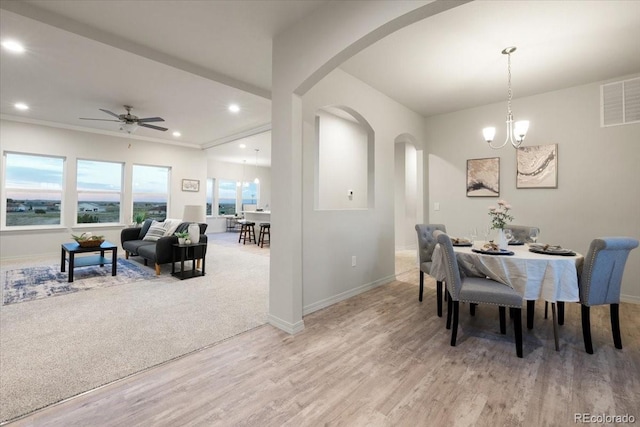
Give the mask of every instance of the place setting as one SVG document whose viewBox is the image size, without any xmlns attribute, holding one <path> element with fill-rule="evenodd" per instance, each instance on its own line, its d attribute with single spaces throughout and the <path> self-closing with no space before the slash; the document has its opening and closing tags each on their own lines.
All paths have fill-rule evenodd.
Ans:
<svg viewBox="0 0 640 427">
<path fill-rule="evenodd" d="M 476 247 L 472 248 L 472 252 L 488 255 L 514 255 L 514 252 L 507 249 L 500 249 L 498 245 L 491 241 L 484 244 L 480 247 Z"/>
<path fill-rule="evenodd" d="M 536 253 L 550 255 L 571 256 L 575 256 L 576 252 L 572 250 L 564 248 L 558 245 L 554 245 L 538 243 L 530 243 L 529 246 L 529 251 Z"/>
</svg>

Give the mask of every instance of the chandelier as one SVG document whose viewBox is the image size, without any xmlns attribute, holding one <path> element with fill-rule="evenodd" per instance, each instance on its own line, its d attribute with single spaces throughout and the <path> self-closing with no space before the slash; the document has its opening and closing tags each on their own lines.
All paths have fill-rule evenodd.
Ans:
<svg viewBox="0 0 640 427">
<path fill-rule="evenodd" d="M 511 54 L 516 51 L 516 47 L 508 47 L 501 51 L 508 57 L 508 106 L 506 123 L 507 131 L 506 139 L 502 145 L 496 146 L 492 145 L 496 132 L 496 127 L 488 127 L 483 129 L 483 134 L 484 138 L 491 148 L 496 149 L 500 149 L 510 142 L 514 148 L 520 147 L 527 133 L 529 125 L 529 121 L 526 120 L 514 122 L 511 105 L 512 96 L 511 81 Z"/>
</svg>

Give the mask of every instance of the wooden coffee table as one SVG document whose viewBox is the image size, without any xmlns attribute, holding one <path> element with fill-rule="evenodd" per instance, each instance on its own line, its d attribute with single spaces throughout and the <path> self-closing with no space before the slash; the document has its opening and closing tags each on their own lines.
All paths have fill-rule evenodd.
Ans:
<svg viewBox="0 0 640 427">
<path fill-rule="evenodd" d="M 65 272 L 67 260 L 69 264 L 68 282 L 73 282 L 74 268 L 79 267 L 98 265 L 102 267 L 106 264 L 111 264 L 112 272 L 112 276 L 116 276 L 117 272 L 117 246 L 105 240 L 100 246 L 83 248 L 77 242 L 65 243 L 61 244 L 61 272 Z M 98 255 L 76 257 L 75 254 L 90 253 L 99 253 Z M 111 260 L 104 256 L 106 251 L 111 251 L 112 255 Z"/>
</svg>

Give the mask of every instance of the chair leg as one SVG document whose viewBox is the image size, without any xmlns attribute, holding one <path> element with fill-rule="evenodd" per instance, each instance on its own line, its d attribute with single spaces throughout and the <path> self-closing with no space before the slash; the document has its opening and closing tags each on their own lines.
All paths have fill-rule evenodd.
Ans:
<svg viewBox="0 0 640 427">
<path fill-rule="evenodd" d="M 548 317 L 548 301 L 545 301 L 545 306 L 544 319 L 547 319 Z"/>
<path fill-rule="evenodd" d="M 619 304 L 610 304 L 610 310 L 611 324 L 615 348 L 622 349 L 622 345 L 621 338 L 619 322 Z"/>
<path fill-rule="evenodd" d="M 420 276 L 419 295 L 419 301 L 422 302 L 423 300 L 424 279 L 424 272 L 420 271 Z"/>
<path fill-rule="evenodd" d="M 450 295 L 448 291 L 444 292 L 446 293 L 444 294 L 448 296 L 447 303 L 447 314 L 446 325 L 446 329 L 450 329 L 451 327 L 452 307 L 452 300 Z"/>
<path fill-rule="evenodd" d="M 453 322 L 451 334 L 451 346 L 455 346 L 456 344 L 457 332 L 458 325 L 459 305 L 459 301 L 453 301 Z"/>
<path fill-rule="evenodd" d="M 470 314 L 471 316 L 475 316 L 475 313 L 477 304 L 472 303 L 471 302 L 469 307 L 470 309 Z"/>
<path fill-rule="evenodd" d="M 552 302 L 551 305 L 552 317 L 553 325 L 553 329 L 555 346 L 555 350 L 559 352 L 559 348 L 558 329 L 556 315 L 556 303 Z"/>
<path fill-rule="evenodd" d="M 535 306 L 535 300 L 527 300 L 527 328 L 529 329 L 533 329 L 534 318 Z"/>
<path fill-rule="evenodd" d="M 499 306 L 499 310 L 500 328 L 500 333 L 502 334 L 506 334 L 506 311 L 504 306 Z"/>
<path fill-rule="evenodd" d="M 442 291 L 443 285 L 441 281 L 437 281 L 437 313 L 438 317 L 442 317 Z"/>
<path fill-rule="evenodd" d="M 564 323 L 564 301 L 557 301 L 558 322 L 559 325 L 563 325 Z"/>
<path fill-rule="evenodd" d="M 523 346 L 522 331 L 521 310 L 522 309 L 518 308 L 513 309 L 514 313 L 514 325 L 515 341 L 516 347 L 517 357 L 523 358 Z"/>
<path fill-rule="evenodd" d="M 591 336 L 590 325 L 590 306 L 581 305 L 582 325 L 583 334 L 583 338 L 585 346 L 585 351 L 589 354 L 593 354 L 593 349 Z"/>
</svg>

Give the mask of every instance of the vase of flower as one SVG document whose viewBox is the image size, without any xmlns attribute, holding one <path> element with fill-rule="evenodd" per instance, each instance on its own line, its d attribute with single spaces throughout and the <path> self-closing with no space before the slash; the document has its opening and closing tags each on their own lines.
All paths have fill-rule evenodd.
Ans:
<svg viewBox="0 0 640 427">
<path fill-rule="evenodd" d="M 504 232 L 504 229 L 508 221 L 512 221 L 514 219 L 512 215 L 509 214 L 511 207 L 505 200 L 497 200 L 498 207 L 492 206 L 489 207 L 489 213 L 492 222 L 491 228 L 496 229 L 497 231 L 496 243 L 500 249 L 508 250 L 508 242 Z"/>
<path fill-rule="evenodd" d="M 508 242 L 505 234 L 504 229 L 501 228 L 497 230 L 497 234 L 496 243 L 497 243 L 500 250 L 507 250 L 508 248 Z"/>
</svg>

